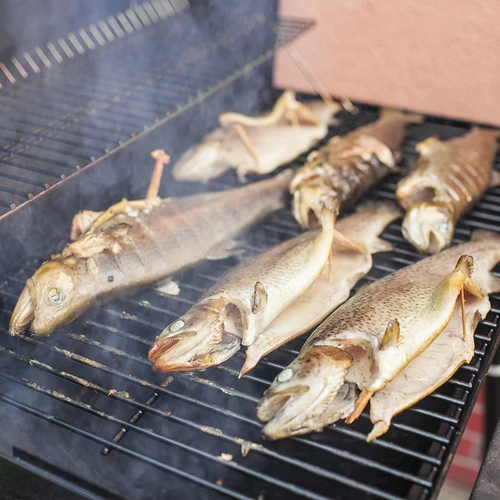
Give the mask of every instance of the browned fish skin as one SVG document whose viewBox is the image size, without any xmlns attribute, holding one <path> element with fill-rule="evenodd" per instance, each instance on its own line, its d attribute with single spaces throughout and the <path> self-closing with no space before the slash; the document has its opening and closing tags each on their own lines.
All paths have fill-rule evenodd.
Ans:
<svg viewBox="0 0 500 500">
<path fill-rule="evenodd" d="M 355 130 L 342 137 L 335 137 L 317 151 L 313 152 L 305 165 L 298 170 L 291 183 L 290 190 L 293 196 L 293 212 L 300 225 L 307 228 L 310 224 L 310 210 L 312 210 L 318 220 L 322 204 L 333 198 L 343 203 L 353 203 L 371 187 L 391 171 L 400 156 L 400 147 L 405 135 L 407 124 L 422 121 L 421 115 L 414 115 L 386 109 L 382 111 L 380 118 L 376 121 Z"/>
<path fill-rule="evenodd" d="M 24 290 L 11 317 L 10 330 L 11 334 L 20 334 L 30 323 L 33 334 L 48 335 L 57 328 L 74 320 L 97 302 L 105 302 L 122 293 L 144 288 L 172 276 L 210 257 L 222 258 L 221 246 L 229 242 L 241 231 L 283 205 L 291 173 L 286 171 L 276 177 L 241 188 L 215 193 L 205 193 L 177 199 L 172 198 L 147 202 L 143 210 L 134 209 L 134 202 L 125 202 L 126 210 L 114 214 L 94 229 L 90 229 L 80 238 L 67 246 L 63 252 L 52 261 L 44 263 L 27 282 L 27 286 Z"/>
<path fill-rule="evenodd" d="M 435 137 L 431 137 L 416 145 L 416 150 L 420 153 L 416 170 L 399 183 L 396 193 L 398 201 L 407 212 L 403 226 L 403 234 L 420 251 L 436 253 L 451 243 L 455 224 L 462 214 L 473 206 L 492 182 L 492 167 L 497 148 L 498 131 L 473 127 L 468 133 L 460 137 L 443 142 Z"/>
</svg>

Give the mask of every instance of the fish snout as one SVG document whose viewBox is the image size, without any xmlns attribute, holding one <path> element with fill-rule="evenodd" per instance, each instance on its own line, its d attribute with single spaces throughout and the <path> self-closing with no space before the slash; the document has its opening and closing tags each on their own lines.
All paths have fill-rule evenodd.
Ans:
<svg viewBox="0 0 500 500">
<path fill-rule="evenodd" d="M 191 310 L 182 318 L 177 320 L 164 330 L 156 339 L 149 351 L 148 356 L 149 360 L 153 362 L 153 370 L 165 372 L 172 371 L 182 371 L 194 369 L 201 369 L 221 363 L 237 352 L 240 348 L 241 340 L 238 336 L 226 331 L 224 322 L 226 318 L 223 313 L 203 306 Z"/>
<path fill-rule="evenodd" d="M 444 203 L 432 202 L 422 202 L 414 205 L 407 211 L 402 224 L 402 229 L 404 237 L 418 250 L 422 252 L 434 254 L 438 253 L 451 244 L 454 231 L 454 213 L 452 208 L 448 205 Z"/>
<path fill-rule="evenodd" d="M 35 317 L 36 306 L 31 296 L 28 283 L 23 290 L 18 300 L 11 317 L 9 327 L 10 334 L 15 335 L 20 335 L 26 328 L 30 326 Z"/>
</svg>

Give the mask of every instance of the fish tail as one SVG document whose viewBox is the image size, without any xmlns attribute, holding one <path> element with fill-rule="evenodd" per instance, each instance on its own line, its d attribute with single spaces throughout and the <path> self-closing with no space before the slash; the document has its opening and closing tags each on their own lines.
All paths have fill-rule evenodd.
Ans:
<svg viewBox="0 0 500 500">
<path fill-rule="evenodd" d="M 415 113 L 405 113 L 401 111 L 390 108 L 383 108 L 381 112 L 381 118 L 388 118 L 397 117 L 404 120 L 407 123 L 418 123 L 423 122 L 425 118 L 423 115 Z"/>
<path fill-rule="evenodd" d="M 473 270 L 473 259 L 471 256 L 467 255 L 462 255 L 459 259 L 456 266 L 456 269 L 461 271 L 469 278 L 471 277 Z"/>
<path fill-rule="evenodd" d="M 325 202 L 323 207 L 321 211 L 321 224 L 323 231 L 328 232 L 333 231 L 334 229 L 335 222 L 339 213 L 340 207 L 339 199 L 329 199 Z"/>
</svg>

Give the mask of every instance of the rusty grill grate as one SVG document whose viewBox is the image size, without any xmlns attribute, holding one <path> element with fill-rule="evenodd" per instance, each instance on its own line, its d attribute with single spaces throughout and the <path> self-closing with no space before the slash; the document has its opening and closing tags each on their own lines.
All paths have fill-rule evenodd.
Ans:
<svg viewBox="0 0 500 500">
<path fill-rule="evenodd" d="M 152 374 L 147 359 L 148 346 L 159 332 L 194 303 L 199 296 L 239 260 L 235 259 L 203 264 L 179 277 L 181 293 L 178 297 L 161 297 L 150 291 L 91 310 L 85 316 L 48 339 L 11 338 L 6 333 L 9 316 L 26 279 L 41 261 L 32 260 L 6 274 L 0 286 L 0 347 L 1 369 L 0 410 L 33 419 L 31 433 L 20 429 L 18 445 L 23 457 L 32 455 L 58 467 L 59 473 L 70 473 L 85 481 L 88 488 L 95 484 L 114 494 L 132 498 L 151 498 L 174 493 L 207 498 L 226 496 L 232 498 L 347 498 L 424 499 L 436 497 L 473 406 L 498 341 L 500 296 L 492 296 L 492 310 L 476 330 L 476 351 L 472 364 L 462 367 L 449 382 L 409 410 L 396 417 L 389 433 L 369 445 L 363 440 L 371 427 L 366 413 L 350 427 L 340 422 L 320 433 L 273 443 L 260 440 L 260 424 L 255 415 L 255 404 L 276 374 L 294 358 L 304 339 L 298 339 L 268 356 L 255 370 L 240 380 L 237 376 L 244 355 L 240 353 L 222 365 L 203 372 L 169 375 Z M 247 232 L 245 258 L 299 233 L 288 209 L 282 210 Z M 401 237 L 400 223 L 393 223 L 382 236 L 396 245 L 395 251 L 375 256 L 375 266 L 358 287 L 421 258 Z M 490 191 L 456 229 L 455 243 L 468 240 L 471 230 L 479 228 L 494 230 L 500 229 L 500 189 Z M 415 160 L 414 144 L 434 133 L 447 138 L 465 133 L 466 124 L 432 118 L 412 127 L 403 148 L 406 161 Z M 341 125 L 331 128 L 329 138 L 375 119 L 376 109 L 362 106 L 359 116 L 343 115 Z M 371 192 L 372 197 L 393 199 L 396 182 L 402 174 L 395 174 Z M 234 174 L 229 173 L 205 189 L 235 184 Z M 305 154 L 291 165 L 300 166 L 306 158 Z M 68 465 L 65 453 L 73 457 Z M 64 454 L 59 443 L 66 442 Z"/>
</svg>

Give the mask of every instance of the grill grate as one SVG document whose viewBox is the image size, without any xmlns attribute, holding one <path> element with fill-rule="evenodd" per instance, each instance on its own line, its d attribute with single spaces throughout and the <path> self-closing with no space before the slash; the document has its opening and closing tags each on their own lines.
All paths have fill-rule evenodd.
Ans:
<svg viewBox="0 0 500 500">
<path fill-rule="evenodd" d="M 0 355 L 2 360 L 0 408 L 35 417 L 36 429 L 24 440 L 21 431 L 16 439 L 31 453 L 68 472 L 68 466 L 58 454 L 57 439 L 47 445 L 41 430 L 72 441 L 67 451 L 73 456 L 70 472 L 121 496 L 148 498 L 178 492 L 196 494 L 198 498 L 216 498 L 219 494 L 235 498 L 387 498 L 435 498 L 467 421 L 498 341 L 500 296 L 493 296 L 491 313 L 477 328 L 475 357 L 470 365 L 463 366 L 449 382 L 411 409 L 396 417 L 389 433 L 369 445 L 363 441 L 371 427 L 366 412 L 351 427 L 339 422 L 320 433 L 273 443 L 260 440 L 260 424 L 255 415 L 255 404 L 277 373 L 296 355 L 304 339 L 298 339 L 268 356 L 256 369 L 240 380 L 237 376 L 244 356 L 241 352 L 225 363 L 204 372 L 169 375 L 152 374 L 147 359 L 148 348 L 157 333 L 195 303 L 196 299 L 240 259 L 234 258 L 225 261 L 205 263 L 179 277 L 181 293 L 178 297 L 161 297 L 150 291 L 91 310 L 82 318 L 46 340 L 6 336 L 9 315 L 26 279 L 41 262 L 34 259 L 6 274 L 0 288 Z M 299 233 L 289 211 L 281 210 L 247 232 L 245 258 Z M 402 238 L 399 223 L 392 223 L 382 236 L 396 245 L 394 252 L 375 256 L 373 269 L 358 287 L 421 258 Z M 499 230 L 500 188 L 490 191 L 457 227 L 454 243 L 467 241 L 473 228 Z M 407 162 L 415 160 L 414 145 L 435 132 L 445 139 L 466 132 L 466 124 L 431 118 L 411 128 L 403 149 Z M 330 137 L 376 119 L 376 109 L 363 106 L 357 117 L 344 114 L 341 125 L 330 128 Z M 372 191 L 371 196 L 391 199 L 400 174 L 393 175 Z M 234 172 L 208 185 L 207 190 L 235 184 Z M 307 155 L 302 155 L 292 166 L 301 165 Z"/>
<path fill-rule="evenodd" d="M 193 8 L 186 13 L 180 6 L 175 17 L 158 18 L 147 30 L 133 32 L 128 36 L 114 39 L 113 43 L 98 44 L 91 50 L 58 64 L 57 58 L 41 75 L 33 75 L 21 84 L 16 80 L 0 85 L 0 218 L 13 210 L 126 145 L 140 136 L 151 131 L 270 59 L 278 47 L 299 35 L 312 26 L 312 22 L 298 19 L 281 19 L 277 24 L 270 21 L 261 13 L 257 12 L 230 25 L 218 26 L 209 43 L 205 43 L 206 33 L 193 24 L 193 20 L 202 25 L 210 26 L 219 11 L 208 15 L 205 8 Z M 274 50 L 263 50 L 261 43 L 277 35 Z M 189 42 L 181 42 L 186 31 L 190 34 Z M 177 47 L 178 50 L 158 50 L 162 47 Z"/>
</svg>

